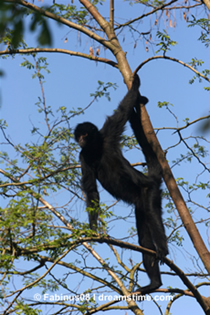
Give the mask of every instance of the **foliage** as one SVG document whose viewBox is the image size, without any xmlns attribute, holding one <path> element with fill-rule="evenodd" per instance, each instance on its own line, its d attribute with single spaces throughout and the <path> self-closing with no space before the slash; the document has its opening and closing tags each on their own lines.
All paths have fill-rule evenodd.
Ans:
<svg viewBox="0 0 210 315">
<path fill-rule="evenodd" d="M 192 20 L 189 21 L 189 27 L 198 26 L 202 29 L 200 37 L 197 39 L 199 40 L 207 47 L 209 47 L 210 42 L 209 33 L 210 26 L 209 17 L 207 18 L 196 19 L 196 18 L 193 14 L 192 16 Z"/>
<path fill-rule="evenodd" d="M 157 33 L 157 37 L 158 37 L 160 41 L 157 45 L 158 46 L 162 46 L 155 52 L 157 53 L 161 51 L 162 50 L 164 55 L 169 49 L 170 51 L 170 46 L 173 46 L 177 44 L 177 42 L 172 40 L 171 39 L 170 37 L 165 30 L 162 32 L 158 31 Z"/>
</svg>

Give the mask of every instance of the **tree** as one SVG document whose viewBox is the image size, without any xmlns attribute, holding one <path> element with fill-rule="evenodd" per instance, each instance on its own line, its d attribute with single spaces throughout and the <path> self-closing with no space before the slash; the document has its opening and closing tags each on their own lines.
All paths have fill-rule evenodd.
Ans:
<svg viewBox="0 0 210 315">
<path fill-rule="evenodd" d="M 163 90 L 165 96 L 170 88 L 169 94 L 180 94 L 173 78 L 176 69 L 190 70 L 194 77 L 190 81 L 199 91 L 199 100 L 205 100 L 205 95 L 210 89 L 203 84 L 210 82 L 208 69 L 204 68 L 203 61 L 193 56 L 192 61 L 185 62 L 175 57 L 177 42 L 171 38 L 171 29 L 177 32 L 178 9 L 183 17 L 181 24 L 187 35 L 200 30 L 199 43 L 209 47 L 209 15 L 206 9 L 207 3 L 186 1 L 180 4 L 175 1 L 132 1 L 123 3 L 91 1 L 83 0 L 69 4 L 58 3 L 45 7 L 20 0 L 6 0 L 1 3 L 1 43 L 6 46 L 0 51 L 4 63 L 10 62 L 9 56 L 23 57 L 21 66 L 33 71 L 33 77 L 39 81 L 41 94 L 36 105 L 46 127 L 32 120 L 31 136 L 26 144 L 15 142 L 8 134 L 6 120 L 1 120 L 2 143 L 1 194 L 4 199 L 0 217 L 1 253 L 1 293 L 2 314 L 39 314 L 42 310 L 57 314 L 76 312 L 90 314 L 101 311 L 124 310 L 139 314 L 150 312 L 155 307 L 157 312 L 169 314 L 176 301 L 183 296 L 191 296 L 206 314 L 210 314 L 210 305 L 208 293 L 210 266 L 209 240 L 208 173 L 206 138 L 203 130 L 193 129 L 194 125 L 203 122 L 208 132 L 209 114 L 201 116 L 198 110 L 195 119 L 185 118 L 184 124 L 178 123 L 184 114 L 172 109 L 172 104 L 164 99 L 158 102 L 158 110 L 151 101 L 155 83 L 157 93 L 160 88 L 159 84 L 164 75 L 164 65 L 154 71 L 154 60 L 162 60 L 170 69 L 170 81 Z M 85 90 L 85 84 L 91 75 L 86 69 L 95 69 L 97 76 L 104 70 L 120 73 L 129 89 L 132 77 L 131 66 L 139 72 L 143 86 L 146 76 L 149 83 L 147 96 L 151 102 L 146 107 L 141 108 L 143 129 L 162 166 L 165 185 L 163 195 L 164 216 L 171 256 L 165 260 L 163 288 L 151 295 L 139 298 L 154 301 L 149 303 L 130 298 L 130 294 L 142 284 L 144 271 L 140 261 L 140 252 L 147 250 L 137 245 L 134 216 L 131 208 L 122 209 L 123 205 L 114 200 L 105 204 L 107 197 L 101 198 L 100 229 L 98 235 L 90 230 L 82 214 L 85 210 L 84 199 L 80 186 L 80 166 L 78 162 L 78 148 L 73 139 L 73 129 L 77 119 L 88 120 L 88 110 L 102 97 L 112 98 L 112 110 L 116 108 L 112 88 L 116 89 L 114 82 L 105 83 L 99 80 L 97 91 L 91 94 L 92 100 L 83 107 L 65 106 L 61 103 L 51 107 L 46 100 L 43 72 L 49 73 L 46 56 L 50 53 L 56 53 L 54 59 L 66 54 L 72 58 L 81 57 L 80 63 L 85 62 L 73 72 L 65 61 L 61 70 L 72 78 L 68 95 L 70 104 L 79 102 Z M 139 149 L 133 136 L 126 135 L 122 144 L 125 151 L 133 152 L 134 166 L 141 165 Z M 61 49 L 53 44 L 56 38 L 58 24 L 69 28 L 72 32 L 66 34 L 63 28 L 58 30 L 64 34 L 63 46 L 67 43 L 76 50 Z M 162 126 L 154 130 L 147 112 L 151 108 L 157 111 L 159 119 L 163 116 Z M 176 258 L 179 263 L 173 264 L 178 245 L 187 256 L 188 269 L 180 258 Z M 189 95 L 178 100 L 187 100 L 187 112 L 198 103 Z M 132 42 L 133 52 L 139 49 L 139 55 L 132 57 L 123 48 Z M 31 37 L 37 36 L 38 44 L 45 47 L 27 47 L 27 40 L 31 43 Z M 132 12 L 132 18 L 120 23 L 119 12 L 124 14 Z M 178 126 L 167 127 L 168 113 L 176 120 Z M 159 303 L 157 292 L 165 293 L 165 304 Z M 152 76 L 156 70 L 158 80 L 154 83 Z M 172 139 L 171 130 L 176 134 L 177 142 Z M 182 95 L 188 90 L 186 79 Z M 21 98 L 24 104 L 24 96 L 30 94 L 23 91 Z M 175 167 L 183 164 L 182 173 Z M 200 97 L 202 87 L 207 91 Z M 16 104 L 18 114 L 22 105 Z M 165 131 L 169 140 L 165 143 Z M 59 92 L 51 91 L 52 97 Z M 176 181 L 171 169 L 177 174 Z M 190 239 L 196 251 L 191 248 Z M 118 102 L 124 95 L 119 94 Z M 152 56 L 145 57 L 148 51 Z M 156 132 L 162 141 L 157 140 Z M 174 298 L 167 302 L 166 297 Z M 60 92 L 59 101 L 63 98 Z"/>
</svg>

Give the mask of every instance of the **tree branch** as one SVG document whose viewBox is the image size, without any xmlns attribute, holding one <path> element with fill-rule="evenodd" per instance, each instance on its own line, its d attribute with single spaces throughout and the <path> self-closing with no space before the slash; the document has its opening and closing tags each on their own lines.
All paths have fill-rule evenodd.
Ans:
<svg viewBox="0 0 210 315">
<path fill-rule="evenodd" d="M 121 281 L 118 277 L 105 262 L 87 242 L 88 241 L 96 241 L 100 243 L 104 243 L 115 245 L 120 247 L 125 248 L 131 249 L 136 251 L 145 252 L 155 256 L 156 252 L 142 247 L 118 240 L 112 239 L 109 237 L 104 236 L 102 237 L 96 237 L 84 238 L 80 237 L 75 241 L 72 244 L 71 248 L 76 246 L 77 244 L 82 243 L 85 247 L 98 261 L 107 271 L 110 275 L 118 284 L 121 290 L 123 295 L 129 296 L 130 294 L 125 287 Z M 168 259 L 164 257 L 164 262 L 173 270 L 177 273 L 184 283 L 191 291 L 194 295 L 198 302 L 204 310 L 208 315 L 210 314 L 206 308 L 206 305 L 198 291 L 184 274 L 182 270 L 181 270 Z M 52 212 L 56 216 L 72 231 L 73 227 L 60 213 L 45 200 L 41 196 L 37 199 Z M 131 301 L 127 301 L 131 310 L 133 310 L 135 314 L 140 314 L 139 309 L 136 304 L 132 299 Z M 9 309 L 17 297 L 21 294 L 21 290 L 25 290 L 28 286 L 26 286 L 20 290 L 13 292 L 15 293 L 19 292 L 15 299 L 9 304 Z M 62 256 L 58 258 L 59 262 L 69 251 L 69 250 L 62 255 Z M 36 279 L 33 284 L 38 283 Z M 41 278 L 42 278 L 46 275 L 44 274 Z M 23 187 L 24 190 L 27 187 Z M 33 191 L 31 194 L 34 195 Z M 13 178 L 14 182 L 16 180 Z M 50 267 L 49 271 L 52 269 Z"/>
<path fill-rule="evenodd" d="M 110 24 L 110 23 L 106 21 L 92 4 L 87 0 L 80 0 L 80 1 L 90 13 L 104 31 L 106 34 L 109 40 L 109 42 L 112 46 L 111 45 L 110 49 L 113 53 L 115 56 L 120 52 L 122 52 L 122 49 L 118 41 L 113 29 Z"/>
<path fill-rule="evenodd" d="M 11 302 L 8 307 L 4 310 L 4 314 L 7 314 L 8 309 L 10 308 L 20 294 L 25 290 L 31 287 L 37 283 L 47 275 L 50 271 L 57 263 L 59 261 L 66 256 L 71 249 L 70 247 L 69 249 L 64 252 L 61 256 L 54 260 L 53 264 L 49 267 L 49 268 L 44 274 L 34 281 L 23 287 L 22 288 L 15 291 L 8 295 L 7 297 L 11 296 L 17 293 L 17 294 L 13 300 Z"/>
<path fill-rule="evenodd" d="M 87 54 L 78 52 L 76 52 L 64 49 L 54 48 L 32 48 L 28 49 L 7 49 L 3 51 L 0 51 L 0 55 L 4 55 L 23 54 L 27 54 L 44 52 L 45 53 L 62 53 L 67 54 L 72 56 L 81 57 L 85 58 L 89 60 L 101 62 L 108 64 L 116 68 L 118 67 L 116 62 L 113 61 L 108 59 L 95 56 L 91 56 Z"/>
<path fill-rule="evenodd" d="M 202 1 L 206 6 L 209 10 L 210 12 L 210 0 L 202 0 Z"/>
<path fill-rule="evenodd" d="M 79 268 L 79 267 L 74 265 L 70 263 L 68 263 L 64 261 L 58 261 L 58 264 L 61 266 L 63 266 L 73 270 L 89 278 L 102 284 L 111 288 L 111 289 L 119 294 L 121 294 L 121 291 L 115 286 L 109 282 L 104 279 L 100 278 L 99 277 L 88 272 L 83 269 Z M 38 257 L 42 260 L 46 262 L 50 262 L 52 263 L 54 262 L 54 258 L 52 258 L 44 256 L 38 254 Z"/>
<path fill-rule="evenodd" d="M 142 19 L 143 18 L 155 13 L 156 12 L 160 10 L 164 10 L 162 9 L 172 4 L 173 3 L 179 1 L 177 0 L 171 0 L 171 1 L 158 7 L 154 9 L 154 8 L 149 12 L 142 15 L 123 24 L 121 24 L 113 29 L 115 30 L 119 29 L 119 28 L 127 26 L 133 23 Z"/>
<path fill-rule="evenodd" d="M 145 106 L 141 106 L 141 120 L 142 124 L 145 134 L 148 139 L 148 141 L 152 147 L 153 151 L 155 152 L 163 171 L 163 177 L 174 203 L 177 209 L 188 234 L 190 237 L 194 246 L 200 257 L 206 269 L 210 274 L 210 254 L 196 226 L 190 214 L 188 209 L 182 196 L 175 180 L 172 172 L 165 157 L 165 155 L 160 145 L 155 133 L 149 117 L 147 112 Z"/>
<path fill-rule="evenodd" d="M 109 22 L 111 27 L 114 28 L 114 0 L 110 0 L 110 17 Z"/>
<path fill-rule="evenodd" d="M 199 76 L 206 80 L 206 81 L 210 82 L 210 79 L 202 74 L 191 66 L 187 64 L 182 61 L 172 57 L 167 56 L 163 56 L 159 55 L 158 56 L 154 56 L 147 59 L 143 62 L 136 68 L 134 72 L 136 73 L 137 72 L 147 63 L 152 60 L 159 59 L 164 59 L 173 61 L 178 63 L 188 68 L 194 72 Z"/>
<path fill-rule="evenodd" d="M 123 295 L 127 296 L 129 293 L 123 283 L 115 273 L 93 248 L 85 241 L 84 242 L 82 237 L 78 237 L 77 241 L 81 242 L 83 245 L 92 255 L 101 265 L 108 273 L 118 285 Z M 37 197 L 36 194 L 31 191 L 30 194 L 37 199 L 47 208 L 58 218 L 72 231 L 74 230 L 74 227 L 64 218 L 62 214 L 61 214 L 52 206 L 45 200 L 41 197 Z M 141 311 L 134 300 L 125 300 L 128 304 L 130 309 L 137 315 L 143 315 Z M 10 302 L 9 309 L 15 300 L 21 293 L 22 292 L 19 292 L 15 299 L 14 299 L 11 304 Z M 16 181 L 16 179 L 11 176 L 9 177 Z M 27 189 L 24 185 L 22 189 Z M 32 282 L 36 284 L 37 281 Z M 24 287 L 23 289 L 27 288 L 28 287 Z M 92 242 L 93 238 L 91 238 Z M 49 270 L 52 269 L 51 267 Z M 16 290 L 14 293 L 17 292 Z"/>
<path fill-rule="evenodd" d="M 180 139 L 192 154 L 204 168 L 206 170 L 209 172 L 210 172 L 210 169 L 206 167 L 206 166 L 200 159 L 197 155 L 190 147 L 187 143 L 182 136 L 180 131 L 178 131 L 178 136 L 179 134 Z"/>
</svg>

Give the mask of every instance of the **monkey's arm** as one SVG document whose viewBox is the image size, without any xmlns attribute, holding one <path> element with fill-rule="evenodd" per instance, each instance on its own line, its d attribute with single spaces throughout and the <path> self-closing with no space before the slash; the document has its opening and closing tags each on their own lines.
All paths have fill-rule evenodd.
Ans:
<svg viewBox="0 0 210 315">
<path fill-rule="evenodd" d="M 87 165 L 82 157 L 81 156 L 82 176 L 82 188 L 86 195 L 86 202 L 89 220 L 89 224 L 91 229 L 95 231 L 97 230 L 97 221 L 99 213 L 100 208 L 99 205 L 99 194 L 97 189 L 97 185 L 95 175 L 92 169 Z"/>
<path fill-rule="evenodd" d="M 134 78 L 131 89 L 128 91 L 126 95 L 120 103 L 117 109 L 112 116 L 108 117 L 107 118 L 104 124 L 104 125 L 100 131 L 104 136 L 104 137 L 108 137 L 109 140 L 115 142 L 115 143 L 119 143 L 121 135 L 124 131 L 124 127 L 127 121 L 128 120 L 132 110 L 135 106 L 139 96 L 139 91 L 140 81 L 138 75 L 135 75 Z"/>
</svg>

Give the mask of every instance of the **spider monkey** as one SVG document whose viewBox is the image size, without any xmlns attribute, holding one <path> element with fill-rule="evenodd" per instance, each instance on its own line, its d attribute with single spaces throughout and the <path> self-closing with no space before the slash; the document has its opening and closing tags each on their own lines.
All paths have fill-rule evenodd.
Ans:
<svg viewBox="0 0 210 315">
<path fill-rule="evenodd" d="M 100 131 L 96 126 L 89 122 L 85 122 L 76 126 L 74 134 L 75 139 L 82 149 L 80 153 L 80 157 L 82 172 L 82 188 L 86 195 L 89 219 L 91 229 L 96 230 L 99 210 L 99 195 L 96 180 L 100 182 L 104 189 L 108 191 L 114 197 L 135 206 L 136 223 L 139 242 L 140 245 L 149 249 L 156 250 L 157 254 L 157 258 L 147 254 L 143 253 L 143 262 L 147 273 L 150 280 L 150 284 L 140 289 L 141 294 L 146 294 L 158 288 L 162 285 L 158 263 L 158 260 L 162 260 L 168 253 L 166 238 L 161 216 L 161 191 L 160 187 L 162 177 L 161 168 L 156 156 L 146 138 L 141 123 L 140 117 L 139 104 L 146 104 L 149 100 L 140 94 L 139 90 L 140 82 L 139 76 L 135 74 L 131 89 L 127 93 L 112 116 L 108 117 Z M 129 120 L 132 128 L 145 156 L 148 168 L 148 176 L 133 168 L 127 160 L 123 157 L 120 146 L 121 136 L 124 130 L 125 124 Z"/>
</svg>

